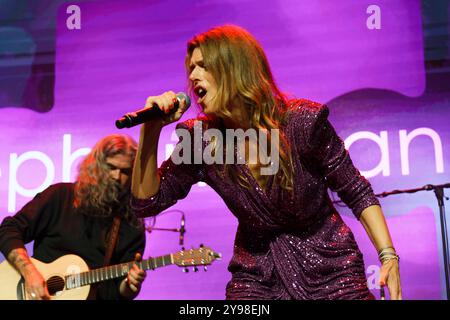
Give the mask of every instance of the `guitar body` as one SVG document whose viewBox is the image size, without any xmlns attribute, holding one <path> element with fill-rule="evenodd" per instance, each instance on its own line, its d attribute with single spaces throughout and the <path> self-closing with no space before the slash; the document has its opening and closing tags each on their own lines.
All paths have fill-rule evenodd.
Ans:
<svg viewBox="0 0 450 320">
<path fill-rule="evenodd" d="M 48 264 L 44 263 L 32 258 L 30 259 L 47 282 L 49 290 L 53 300 L 84 300 L 88 297 L 90 289 L 89 285 L 67 290 L 64 282 L 65 276 L 79 273 L 89 271 L 88 267 L 84 260 L 78 256 L 74 255 L 65 255 Z M 23 278 L 9 262 L 6 260 L 0 264 L 0 300 L 31 300 L 25 291 L 25 284 Z"/>
</svg>

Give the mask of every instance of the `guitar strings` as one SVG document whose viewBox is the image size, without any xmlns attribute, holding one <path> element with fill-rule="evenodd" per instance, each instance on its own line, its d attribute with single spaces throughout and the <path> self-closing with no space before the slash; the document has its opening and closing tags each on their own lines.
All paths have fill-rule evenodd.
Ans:
<svg viewBox="0 0 450 320">
<path fill-rule="evenodd" d="M 86 279 L 88 274 L 93 271 L 100 273 L 101 278 L 105 280 L 109 280 L 108 278 L 111 274 L 113 278 L 123 276 L 121 268 L 118 271 L 117 266 L 110 266 L 106 267 L 84 272 L 78 274 L 79 278 L 77 282 L 82 283 L 84 279 Z M 48 287 L 52 289 L 60 287 L 61 283 L 63 288 L 66 286 L 67 280 L 71 275 L 68 275 L 63 277 L 53 277 L 46 281 Z M 99 275 L 93 275 L 93 279 L 98 278 Z M 141 261 L 139 264 L 142 269 L 142 263 Z M 78 287 L 80 286 L 75 286 Z"/>
</svg>

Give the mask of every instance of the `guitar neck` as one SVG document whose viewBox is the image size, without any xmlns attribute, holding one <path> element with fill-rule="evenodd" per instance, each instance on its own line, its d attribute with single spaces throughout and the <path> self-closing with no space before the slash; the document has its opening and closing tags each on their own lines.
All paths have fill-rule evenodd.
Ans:
<svg viewBox="0 0 450 320">
<path fill-rule="evenodd" d="M 73 274 L 66 276 L 66 285 L 67 289 L 71 289 L 100 282 L 125 276 L 135 263 L 143 270 L 152 270 L 161 267 L 174 264 L 172 254 L 147 259 L 140 262 L 131 261 L 131 262 L 114 265 L 100 268 L 76 274 Z"/>
</svg>

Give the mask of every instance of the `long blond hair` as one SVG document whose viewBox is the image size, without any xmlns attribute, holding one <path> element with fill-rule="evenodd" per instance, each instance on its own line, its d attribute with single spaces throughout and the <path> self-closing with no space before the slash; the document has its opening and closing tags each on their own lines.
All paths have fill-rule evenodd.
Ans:
<svg viewBox="0 0 450 320">
<path fill-rule="evenodd" d="M 242 28 L 234 25 L 224 25 L 209 30 L 196 36 L 188 42 L 186 59 L 185 61 L 186 69 L 189 75 L 190 62 L 194 49 L 199 48 L 202 53 L 204 65 L 214 78 L 218 87 L 217 94 L 214 101 L 219 108 L 215 116 L 219 118 L 232 118 L 231 113 L 228 108 L 234 104 L 243 105 L 250 120 L 250 126 L 256 130 L 261 129 L 268 133 L 268 139 L 269 143 L 271 129 L 279 129 L 287 111 L 288 102 L 285 96 L 276 85 L 266 56 L 260 44 L 249 32 Z M 287 190 L 293 190 L 293 169 L 290 149 L 284 134 L 280 131 L 280 146 L 277 145 L 280 157 L 280 169 L 277 175 L 283 188 Z M 239 183 L 249 186 L 244 177 L 238 176 Z M 233 172 L 227 171 L 231 177 L 235 176 Z"/>
</svg>

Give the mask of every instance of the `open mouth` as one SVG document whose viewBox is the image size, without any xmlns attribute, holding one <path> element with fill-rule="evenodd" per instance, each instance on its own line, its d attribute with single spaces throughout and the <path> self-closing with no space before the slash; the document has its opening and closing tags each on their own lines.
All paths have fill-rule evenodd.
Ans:
<svg viewBox="0 0 450 320">
<path fill-rule="evenodd" d="M 200 86 L 196 86 L 194 89 L 195 94 L 200 98 L 197 102 L 199 105 L 202 101 L 203 103 L 204 98 L 207 93 L 206 89 Z"/>
</svg>

